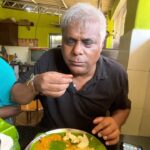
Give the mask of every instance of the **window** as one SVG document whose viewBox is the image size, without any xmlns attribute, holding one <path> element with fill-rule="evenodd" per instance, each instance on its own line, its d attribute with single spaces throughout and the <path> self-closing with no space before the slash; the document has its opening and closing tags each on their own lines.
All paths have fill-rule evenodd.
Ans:
<svg viewBox="0 0 150 150">
<path fill-rule="evenodd" d="M 51 34 L 49 35 L 49 39 L 50 43 L 49 41 L 49 47 L 52 48 L 60 46 L 62 41 L 62 35 L 60 34 Z"/>
</svg>

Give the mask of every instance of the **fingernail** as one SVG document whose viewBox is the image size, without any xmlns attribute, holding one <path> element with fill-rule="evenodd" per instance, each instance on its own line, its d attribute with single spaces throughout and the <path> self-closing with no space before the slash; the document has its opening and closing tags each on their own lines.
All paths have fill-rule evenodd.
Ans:
<svg viewBox="0 0 150 150">
<path fill-rule="evenodd" d="M 104 143 L 108 146 L 109 144 L 109 142 Z"/>
<path fill-rule="evenodd" d="M 107 136 L 103 136 L 103 139 L 106 140 L 107 140 Z"/>
<path fill-rule="evenodd" d="M 95 134 L 97 132 L 94 130 L 92 130 L 92 133 Z"/>
<path fill-rule="evenodd" d="M 98 136 L 98 137 L 102 137 L 102 135 L 99 131 Z"/>
</svg>

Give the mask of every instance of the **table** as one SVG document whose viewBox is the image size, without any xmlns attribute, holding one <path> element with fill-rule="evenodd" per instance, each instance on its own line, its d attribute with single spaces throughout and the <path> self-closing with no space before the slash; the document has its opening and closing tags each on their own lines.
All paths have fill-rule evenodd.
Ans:
<svg viewBox="0 0 150 150">
<path fill-rule="evenodd" d="M 141 146 L 143 150 L 150 150 L 150 137 L 139 136 L 135 136 L 131 135 L 133 136 L 129 135 L 122 135 L 121 141 L 124 142 L 129 143 L 135 145 Z"/>
<path fill-rule="evenodd" d="M 19 134 L 19 141 L 21 148 L 21 150 L 24 150 L 26 146 L 30 143 L 38 133 L 46 132 L 48 130 L 39 127 L 23 126 L 16 126 L 17 129 Z M 119 141 L 118 145 L 110 147 L 110 148 L 107 149 L 110 150 L 120 150 L 121 143 L 124 142 L 136 145 L 138 145 L 142 146 L 143 150 L 150 150 L 150 137 L 137 136 L 127 135 L 121 135 L 120 142 Z"/>
</svg>

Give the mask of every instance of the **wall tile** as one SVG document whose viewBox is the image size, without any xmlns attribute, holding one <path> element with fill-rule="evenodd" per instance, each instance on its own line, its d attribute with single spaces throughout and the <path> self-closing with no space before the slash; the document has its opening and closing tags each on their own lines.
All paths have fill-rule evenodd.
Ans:
<svg viewBox="0 0 150 150">
<path fill-rule="evenodd" d="M 136 30 L 138 29 L 134 30 L 133 29 L 132 36 L 130 45 L 129 54 L 130 52 L 129 56 L 128 69 L 140 70 L 149 71 L 150 67 L 149 59 L 150 57 L 150 30 Z"/>
<path fill-rule="evenodd" d="M 126 71 L 128 72 L 129 84 L 129 98 L 131 99 L 132 103 L 132 107 L 135 108 L 143 109 L 144 107 L 145 100 L 146 96 L 147 84 L 148 80 L 149 72 L 139 71 L 131 70 Z"/>
<path fill-rule="evenodd" d="M 131 135 L 139 135 L 139 131 L 141 120 L 143 110 L 141 109 L 137 109 L 133 108 L 131 111 L 130 115 L 129 116 L 129 117 L 126 122 L 122 128 L 122 129 L 121 133 Z"/>
<path fill-rule="evenodd" d="M 150 114 L 150 71 L 149 74 L 147 85 L 148 83 L 147 88 L 146 97 L 144 107 L 144 112 Z"/>
<path fill-rule="evenodd" d="M 144 136 L 149 136 L 150 138 L 150 113 L 146 113 L 144 112 L 142 116 L 141 122 L 139 130 L 139 135 Z"/>
</svg>

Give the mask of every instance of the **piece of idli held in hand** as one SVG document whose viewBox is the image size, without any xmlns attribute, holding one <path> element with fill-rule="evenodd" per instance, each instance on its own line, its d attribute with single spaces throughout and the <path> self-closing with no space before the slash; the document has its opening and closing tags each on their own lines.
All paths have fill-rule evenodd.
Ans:
<svg viewBox="0 0 150 150">
<path fill-rule="evenodd" d="M 11 137 L 4 134 L 0 133 L 0 150 L 11 150 L 13 146 L 13 139 Z"/>
</svg>

